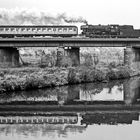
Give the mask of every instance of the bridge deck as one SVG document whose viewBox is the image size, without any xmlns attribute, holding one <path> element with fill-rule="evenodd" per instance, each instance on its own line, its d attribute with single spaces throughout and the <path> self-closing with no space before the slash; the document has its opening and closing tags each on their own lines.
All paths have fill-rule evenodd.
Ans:
<svg viewBox="0 0 140 140">
<path fill-rule="evenodd" d="M 102 42 L 107 41 L 111 42 L 109 41 L 114 41 L 121 42 L 119 41 L 126 42 L 140 42 L 140 38 L 95 38 L 79 37 L 67 37 L 63 38 L 59 37 L 39 37 L 41 38 L 37 37 L 32 38 L 34 37 L 23 37 L 25 38 L 21 37 L 16 37 L 18 38 L 0 38 L 0 42 L 3 41 L 67 41 L 65 42 L 70 41 L 85 41 L 83 42 L 87 41 L 89 42 L 93 41 L 92 42 L 100 41 Z"/>
<path fill-rule="evenodd" d="M 68 47 L 125 47 L 127 46 L 140 47 L 140 38 L 84 38 L 77 38 L 79 37 L 71 38 L 61 38 L 55 37 L 49 38 L 45 38 L 41 37 L 43 38 L 0 38 L 0 47 L 57 47 L 61 46 Z"/>
</svg>

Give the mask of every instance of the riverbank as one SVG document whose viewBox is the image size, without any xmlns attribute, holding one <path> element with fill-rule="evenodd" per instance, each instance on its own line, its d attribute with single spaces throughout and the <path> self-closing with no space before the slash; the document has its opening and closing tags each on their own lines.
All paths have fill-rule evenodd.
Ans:
<svg viewBox="0 0 140 140">
<path fill-rule="evenodd" d="M 17 91 L 33 89 L 38 89 L 47 87 L 64 86 L 62 85 L 74 84 L 96 82 L 107 82 L 111 80 L 123 79 L 131 77 L 140 74 L 133 71 L 128 68 L 123 66 L 116 68 L 105 68 L 103 69 L 91 67 L 80 66 L 80 67 L 59 68 L 58 67 L 48 68 L 31 67 L 3 69 L 0 70 L 0 93 L 8 92 L 13 91 Z"/>
</svg>

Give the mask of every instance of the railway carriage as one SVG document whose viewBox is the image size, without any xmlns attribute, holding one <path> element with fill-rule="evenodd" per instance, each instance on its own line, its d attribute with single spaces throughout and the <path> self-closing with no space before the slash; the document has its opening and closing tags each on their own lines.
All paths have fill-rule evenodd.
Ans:
<svg viewBox="0 0 140 140">
<path fill-rule="evenodd" d="M 78 28 L 75 26 L 20 26 L 16 25 L 18 26 L 12 26 L 8 25 L 6 26 L 0 26 L 0 37 L 36 37 L 41 36 L 46 37 L 44 36 L 60 37 L 68 37 L 77 36 L 78 34 Z"/>
</svg>

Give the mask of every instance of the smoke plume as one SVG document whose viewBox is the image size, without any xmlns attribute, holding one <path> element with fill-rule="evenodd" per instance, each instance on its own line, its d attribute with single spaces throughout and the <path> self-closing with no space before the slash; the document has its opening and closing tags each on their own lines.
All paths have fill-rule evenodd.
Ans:
<svg viewBox="0 0 140 140">
<path fill-rule="evenodd" d="M 12 10 L 4 9 L 0 9 L 0 25 L 58 25 L 62 24 L 77 23 L 87 23 L 87 21 L 82 17 L 71 17 L 67 16 L 65 13 L 54 15 L 56 16 L 46 13 L 47 12 L 42 12 L 33 10 L 29 10 L 21 9 L 23 10 L 16 9 Z"/>
</svg>

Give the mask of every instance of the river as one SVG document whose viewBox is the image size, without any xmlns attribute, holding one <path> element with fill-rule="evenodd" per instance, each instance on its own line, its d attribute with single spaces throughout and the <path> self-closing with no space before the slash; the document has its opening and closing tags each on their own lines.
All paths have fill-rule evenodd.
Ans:
<svg viewBox="0 0 140 140">
<path fill-rule="evenodd" d="M 60 107 L 62 110 L 57 111 L 46 111 L 38 110 L 29 112 L 24 110 L 12 111 L 0 111 L 0 140 L 13 140 L 11 139 L 20 140 L 24 140 L 28 139 L 33 140 L 46 140 L 44 139 L 53 140 L 78 140 L 76 139 L 85 140 L 89 140 L 93 139 L 98 140 L 125 140 L 123 139 L 131 140 L 133 139 L 138 140 L 140 137 L 139 129 L 140 131 L 140 109 L 139 111 L 140 103 L 140 77 L 134 77 L 134 78 L 118 81 L 112 81 L 108 83 L 92 83 L 76 85 L 65 86 L 53 88 L 46 89 L 32 90 L 26 91 L 1 94 L 0 97 L 0 106 L 18 106 L 26 105 L 26 108 L 32 106 L 35 108 L 40 105 L 45 107 L 50 106 Z M 74 109 L 79 106 L 79 107 L 87 106 L 85 110 L 76 110 Z M 71 111 L 63 110 L 62 107 L 69 107 L 73 106 Z M 104 106 L 104 109 L 94 109 L 99 106 Z M 92 110 L 88 110 L 88 107 L 96 107 Z M 114 107 L 119 106 L 120 108 L 116 110 Z M 137 109 L 134 108 L 137 107 Z"/>
</svg>

